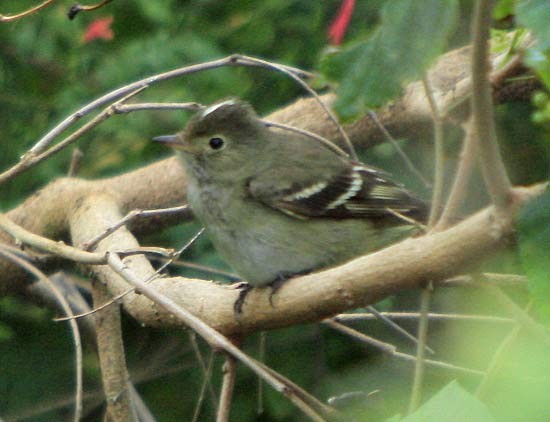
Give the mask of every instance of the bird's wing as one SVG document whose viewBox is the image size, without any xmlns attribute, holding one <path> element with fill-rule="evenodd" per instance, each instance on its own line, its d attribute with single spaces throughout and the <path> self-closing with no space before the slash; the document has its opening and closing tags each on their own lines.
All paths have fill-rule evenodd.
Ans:
<svg viewBox="0 0 550 422">
<path fill-rule="evenodd" d="M 361 164 L 346 162 L 329 169 L 318 169 L 310 175 L 305 168 L 298 171 L 300 177 L 293 178 L 276 171 L 265 171 L 248 180 L 248 191 L 251 197 L 272 208 L 294 217 L 303 219 L 319 217 L 343 219 L 348 218 L 359 218 L 396 220 L 400 215 L 423 221 L 427 211 L 427 204 L 413 196 L 403 187 L 387 179 L 383 173 Z"/>
</svg>

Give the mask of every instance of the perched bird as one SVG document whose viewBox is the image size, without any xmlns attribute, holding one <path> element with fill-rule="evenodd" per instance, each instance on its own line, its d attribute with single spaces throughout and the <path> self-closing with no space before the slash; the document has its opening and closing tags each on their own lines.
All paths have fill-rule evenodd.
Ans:
<svg viewBox="0 0 550 422">
<path fill-rule="evenodd" d="M 335 265 L 384 246 L 410 233 L 412 226 L 402 216 L 422 221 L 427 213 L 427 204 L 413 196 L 403 187 L 387 179 L 385 174 L 350 158 L 316 139 L 298 133 L 269 129 L 248 104 L 234 98 L 208 106 L 191 118 L 184 131 L 175 135 L 161 136 L 153 139 L 174 147 L 187 175 L 188 201 L 194 213 L 204 226 L 216 249 L 231 267 L 252 286 L 263 286 L 317 269 Z M 238 312 L 244 300 L 244 294 L 235 306 Z"/>
</svg>

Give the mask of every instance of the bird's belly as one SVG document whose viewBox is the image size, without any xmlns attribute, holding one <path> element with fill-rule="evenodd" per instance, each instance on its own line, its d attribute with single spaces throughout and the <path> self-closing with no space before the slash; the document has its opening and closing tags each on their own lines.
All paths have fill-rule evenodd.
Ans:
<svg viewBox="0 0 550 422">
<path fill-rule="evenodd" d="M 318 221 L 298 220 L 278 212 L 269 210 L 256 213 L 252 210 L 248 210 L 248 215 L 244 213 L 241 221 L 235 223 L 236 230 L 210 227 L 207 230 L 216 248 L 229 265 L 250 284 L 257 286 L 265 285 L 275 280 L 337 264 L 359 255 L 366 251 L 366 231 L 358 230 L 357 222 L 332 222 L 328 225 Z"/>
<path fill-rule="evenodd" d="M 371 243 L 380 236 L 373 235 L 373 228 L 366 220 L 354 219 L 341 220 L 318 218 L 303 220 L 288 216 L 254 201 L 234 200 L 228 196 L 220 196 L 219 191 L 209 191 L 203 187 L 199 195 L 191 188 L 187 196 L 194 212 L 204 225 L 209 236 L 219 254 L 246 281 L 255 286 L 266 285 L 278 279 L 342 263 L 385 245 L 378 242 Z M 210 195 L 209 199 L 203 196 Z"/>
</svg>

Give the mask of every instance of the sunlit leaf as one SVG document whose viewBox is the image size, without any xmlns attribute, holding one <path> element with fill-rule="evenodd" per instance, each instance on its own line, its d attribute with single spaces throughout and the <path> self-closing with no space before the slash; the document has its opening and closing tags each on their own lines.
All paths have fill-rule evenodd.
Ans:
<svg viewBox="0 0 550 422">
<path fill-rule="evenodd" d="M 520 214 L 518 227 L 520 254 L 523 266 L 529 278 L 529 285 L 535 304 L 536 310 L 547 323 L 550 323 L 550 206 L 550 190 L 548 192 L 525 205 Z"/>
<path fill-rule="evenodd" d="M 438 422 L 442 421 L 449 422 L 487 422 L 495 420 L 486 406 L 474 396 L 465 390 L 455 380 L 441 390 L 415 412 L 412 414 L 402 419 L 402 422 Z"/>
<path fill-rule="evenodd" d="M 547 0 L 522 0 L 517 3 L 516 10 L 518 22 L 533 31 L 538 40 L 539 46 L 542 50 L 550 49 L 550 5 Z"/>
</svg>

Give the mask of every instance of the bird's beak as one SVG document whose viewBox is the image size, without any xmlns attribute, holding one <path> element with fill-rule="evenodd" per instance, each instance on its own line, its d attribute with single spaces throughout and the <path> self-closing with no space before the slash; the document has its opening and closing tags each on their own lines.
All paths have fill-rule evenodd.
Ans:
<svg viewBox="0 0 550 422">
<path fill-rule="evenodd" d="M 181 145 L 181 141 L 177 135 L 165 135 L 161 136 L 153 137 L 152 141 L 160 143 L 164 145 L 176 148 Z"/>
</svg>

